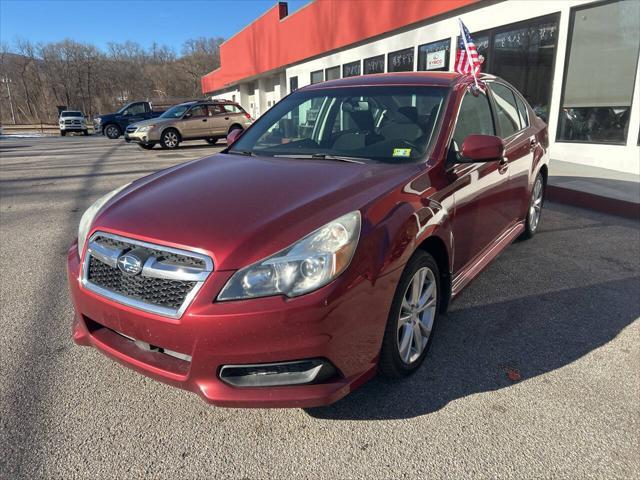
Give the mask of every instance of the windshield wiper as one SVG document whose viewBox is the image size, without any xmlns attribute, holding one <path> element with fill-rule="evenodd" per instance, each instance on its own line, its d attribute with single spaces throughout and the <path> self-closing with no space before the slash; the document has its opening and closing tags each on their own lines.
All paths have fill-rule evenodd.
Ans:
<svg viewBox="0 0 640 480">
<path fill-rule="evenodd" d="M 255 155 L 252 151 L 248 150 L 230 150 L 226 153 L 241 155 L 246 156 L 255 156 Z"/>
<path fill-rule="evenodd" d="M 346 156 L 327 154 L 319 153 L 314 154 L 277 154 L 273 156 L 277 158 L 290 158 L 307 159 L 311 159 L 332 160 L 345 162 L 352 163 L 365 164 L 360 158 Z"/>
</svg>

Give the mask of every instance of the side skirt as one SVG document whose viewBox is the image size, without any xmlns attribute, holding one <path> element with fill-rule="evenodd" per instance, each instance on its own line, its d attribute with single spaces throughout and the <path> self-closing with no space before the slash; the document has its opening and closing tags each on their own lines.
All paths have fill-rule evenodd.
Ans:
<svg viewBox="0 0 640 480">
<path fill-rule="evenodd" d="M 452 299 L 456 297 L 464 288 L 470 282 L 483 270 L 508 246 L 524 231 L 525 226 L 524 221 L 519 221 L 500 235 L 499 237 L 472 262 L 461 270 L 458 274 L 454 275 L 452 282 Z"/>
</svg>

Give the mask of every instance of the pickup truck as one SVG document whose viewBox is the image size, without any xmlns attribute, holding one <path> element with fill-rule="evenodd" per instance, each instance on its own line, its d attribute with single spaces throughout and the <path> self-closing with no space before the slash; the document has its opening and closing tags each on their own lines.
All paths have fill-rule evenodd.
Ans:
<svg viewBox="0 0 640 480">
<path fill-rule="evenodd" d="M 103 134 L 112 139 L 116 139 L 124 133 L 128 125 L 160 116 L 165 110 L 165 108 L 158 109 L 151 104 L 151 102 L 145 101 L 137 101 L 126 104 L 115 113 L 101 115 L 94 118 L 94 129 L 96 133 Z"/>
</svg>

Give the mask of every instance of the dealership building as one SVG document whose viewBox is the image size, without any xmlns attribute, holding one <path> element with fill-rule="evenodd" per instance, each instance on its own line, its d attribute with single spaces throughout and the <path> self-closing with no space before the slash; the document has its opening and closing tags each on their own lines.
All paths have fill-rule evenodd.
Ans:
<svg viewBox="0 0 640 480">
<path fill-rule="evenodd" d="M 254 117 L 258 117 L 288 93 L 309 84 L 350 76 L 407 71 L 453 71 L 460 17 L 468 28 L 483 60 L 482 71 L 505 78 L 520 90 L 534 109 L 549 125 L 552 159 L 640 175 L 640 78 L 639 71 L 640 31 L 640 0 L 314 0 L 290 15 L 285 1 L 277 3 L 252 23 L 222 44 L 220 52 L 221 67 L 202 78 L 203 93 L 211 96 L 237 101 Z"/>
</svg>

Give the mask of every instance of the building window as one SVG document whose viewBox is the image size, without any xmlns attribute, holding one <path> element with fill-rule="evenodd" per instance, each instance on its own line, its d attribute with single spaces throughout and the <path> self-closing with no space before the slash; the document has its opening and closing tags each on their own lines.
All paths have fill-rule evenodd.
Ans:
<svg viewBox="0 0 640 480">
<path fill-rule="evenodd" d="M 490 30 L 472 34 L 481 61 L 481 71 L 501 77 L 514 85 L 530 104 L 539 116 L 547 121 L 551 97 L 555 55 L 558 36 L 558 14 L 554 14 L 508 25 Z"/>
<path fill-rule="evenodd" d="M 296 76 L 289 78 L 289 93 L 296 91 L 298 88 L 298 77 Z"/>
<path fill-rule="evenodd" d="M 414 47 L 405 49 L 389 53 L 388 56 L 388 72 L 396 72 L 413 71 L 414 67 Z"/>
<path fill-rule="evenodd" d="M 348 63 L 343 65 L 343 78 L 361 75 L 361 63 L 358 59 L 358 61 Z"/>
<path fill-rule="evenodd" d="M 383 54 L 378 56 L 372 57 L 364 59 L 364 73 L 365 75 L 369 74 L 384 73 L 385 69 L 385 58 Z"/>
<path fill-rule="evenodd" d="M 340 67 L 338 66 L 337 66 L 325 69 L 325 78 L 327 81 L 332 80 L 339 79 L 340 77 Z"/>
<path fill-rule="evenodd" d="M 618 0 L 575 9 L 571 12 L 568 52 L 566 60 L 564 83 L 557 140 L 564 141 L 622 144 L 626 143 L 640 44 L 640 3 L 636 0 Z"/>
<path fill-rule="evenodd" d="M 449 39 L 421 45 L 418 48 L 418 61 L 417 70 L 422 71 L 447 71 L 449 68 L 450 46 L 450 39 Z"/>
<path fill-rule="evenodd" d="M 319 83 L 324 81 L 323 72 L 324 74 L 323 70 L 319 70 L 317 71 L 311 72 L 310 77 L 310 83 L 312 84 Z"/>
</svg>

